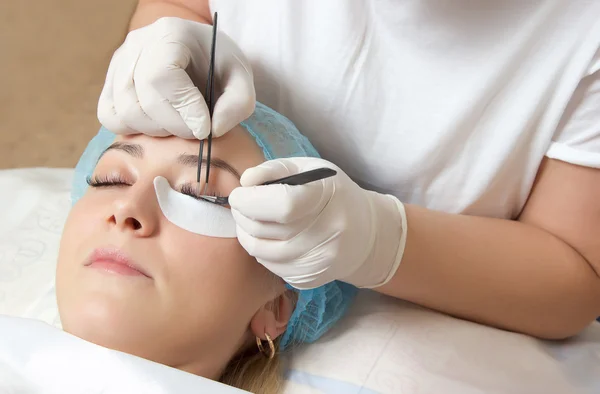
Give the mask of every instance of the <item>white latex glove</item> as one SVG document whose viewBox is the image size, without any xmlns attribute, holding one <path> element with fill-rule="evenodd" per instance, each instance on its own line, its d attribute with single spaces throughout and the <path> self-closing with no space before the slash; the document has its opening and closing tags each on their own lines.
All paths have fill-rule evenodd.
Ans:
<svg viewBox="0 0 600 394">
<path fill-rule="evenodd" d="M 393 196 L 384 195 L 362 189 L 336 166 L 322 159 L 310 158 L 288 158 L 269 161 L 245 171 L 241 178 L 241 187 L 235 189 L 228 198 L 237 227 L 237 234 L 240 244 L 260 263 L 294 287 L 300 289 L 314 288 L 335 280 L 341 280 L 359 287 L 379 287 L 391 279 L 400 264 L 406 239 L 406 217 L 403 204 Z M 267 181 L 320 167 L 330 167 L 338 172 L 336 176 L 301 186 L 277 185 L 255 186 Z"/>
<path fill-rule="evenodd" d="M 212 26 L 174 17 L 164 17 L 149 25 L 130 32 L 122 45 L 114 54 L 109 66 L 104 87 L 101 93 L 98 106 L 98 119 L 109 130 L 118 134 L 134 134 L 141 133 L 153 136 L 165 136 L 174 135 L 184 138 L 204 139 L 208 136 L 211 126 L 208 109 L 203 95 L 207 81 L 212 35 Z M 217 138 L 254 113 L 256 99 L 251 67 L 239 47 L 224 33 L 218 32 L 216 43 L 215 74 L 215 95 L 216 101 L 213 117 L 212 131 Z"/>
</svg>

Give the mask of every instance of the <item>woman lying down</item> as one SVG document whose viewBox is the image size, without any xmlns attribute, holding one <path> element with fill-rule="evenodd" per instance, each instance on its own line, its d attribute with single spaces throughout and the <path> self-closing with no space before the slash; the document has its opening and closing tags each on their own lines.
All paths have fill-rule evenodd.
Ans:
<svg viewBox="0 0 600 394">
<path fill-rule="evenodd" d="M 73 196 L 75 203 L 65 225 L 60 248 L 56 282 L 58 306 L 63 329 L 85 340 L 257 393 L 276 393 L 282 384 L 279 353 L 292 345 L 316 340 L 343 315 L 354 293 L 354 287 L 337 281 L 313 290 L 294 291 L 252 258 L 238 243 L 231 213 L 227 208 L 195 200 L 202 190 L 196 182 L 198 142 L 176 138 L 154 138 L 141 135 L 114 138 L 103 130 L 88 149 L 77 168 Z M 213 141 L 209 194 L 228 196 L 239 184 L 240 174 L 268 159 L 289 156 L 317 156 L 316 151 L 288 120 L 259 104 L 254 115 L 227 135 Z M 83 186 L 86 176 L 89 187 Z"/>
</svg>

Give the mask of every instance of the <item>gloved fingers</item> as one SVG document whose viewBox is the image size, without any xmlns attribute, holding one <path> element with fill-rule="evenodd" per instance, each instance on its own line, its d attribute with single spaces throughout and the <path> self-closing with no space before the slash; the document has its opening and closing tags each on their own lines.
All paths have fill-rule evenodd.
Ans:
<svg viewBox="0 0 600 394">
<path fill-rule="evenodd" d="M 314 219 L 311 217 L 306 217 L 289 224 L 283 224 L 271 222 L 264 222 L 251 219 L 241 214 L 238 210 L 232 209 L 231 211 L 238 227 L 244 230 L 244 232 L 255 238 L 258 238 L 283 241 L 289 240 L 296 236 L 309 226 Z"/>
<path fill-rule="evenodd" d="M 278 263 L 289 262 L 301 256 L 304 252 L 304 248 L 300 249 L 289 245 L 291 241 L 283 241 L 268 239 L 257 238 L 252 236 L 239 226 L 236 227 L 238 240 L 244 249 L 252 256 L 259 260 L 268 261 Z"/>
<path fill-rule="evenodd" d="M 319 287 L 336 280 L 336 278 L 331 276 L 328 272 L 327 267 L 318 271 L 292 272 L 288 273 L 284 280 L 285 280 L 293 287 L 300 290 L 311 289 Z"/>
<path fill-rule="evenodd" d="M 148 114 L 167 132 L 165 136 L 173 135 L 185 139 L 193 139 L 195 138 L 192 132 L 183 121 L 179 114 L 166 99 L 150 86 L 141 84 L 137 88 L 141 108 Z"/>
<path fill-rule="evenodd" d="M 298 290 L 303 290 L 314 289 L 323 286 L 328 283 L 332 282 L 337 279 L 329 279 L 327 280 L 323 277 L 314 277 L 312 275 L 304 277 L 294 277 L 290 278 L 288 284 L 294 288 Z"/>
<path fill-rule="evenodd" d="M 137 52 L 124 53 L 119 61 L 120 65 L 114 73 L 113 99 L 115 111 L 118 118 L 130 129 L 151 136 L 168 136 L 170 133 L 164 129 L 144 112 L 139 101 L 138 96 L 134 82 L 134 74 L 139 58 L 139 53 Z"/>
<path fill-rule="evenodd" d="M 217 101 L 214 108 L 212 130 L 215 137 L 220 137 L 237 125 L 251 116 L 254 111 L 256 103 L 256 96 L 252 73 L 246 69 L 239 59 L 232 66 L 225 76 L 219 80 L 219 84 L 224 87 L 223 92 Z"/>
<path fill-rule="evenodd" d="M 323 269 L 319 271 L 311 271 L 311 268 L 305 269 L 300 271 L 293 265 L 297 262 L 289 263 L 278 263 L 256 260 L 262 265 L 270 271 L 284 280 L 293 287 L 300 290 L 313 289 L 322 286 L 337 279 L 328 274 L 327 269 Z"/>
<path fill-rule="evenodd" d="M 114 95 L 114 80 L 116 71 L 118 68 L 118 62 L 123 53 L 122 49 L 120 47 L 113 55 L 107 71 L 104 85 L 99 98 L 97 110 L 97 116 L 100 123 L 107 129 L 116 134 L 136 134 L 137 131 L 128 127 L 118 116 L 115 108 L 115 104 L 113 99 Z"/>
<path fill-rule="evenodd" d="M 274 274 L 282 278 L 295 287 L 300 288 L 312 288 L 320 286 L 335 279 L 332 275 L 328 273 L 330 267 L 321 267 L 320 258 L 327 258 L 327 256 L 318 257 L 311 254 L 313 253 L 301 254 L 306 249 L 298 249 L 289 245 L 284 241 L 267 240 L 254 238 L 250 236 L 238 227 L 237 232 L 239 242 L 249 254 L 257 259 L 257 261 Z"/>
<path fill-rule="evenodd" d="M 229 205 L 247 218 L 257 221 L 280 223 L 284 224 L 293 222 L 308 216 L 313 216 L 313 213 L 321 211 L 331 197 L 333 188 L 328 186 L 329 180 L 324 180 L 310 184 L 294 186 L 279 184 L 265 186 L 243 187 L 238 187 L 229 195 Z"/>
<path fill-rule="evenodd" d="M 174 135 L 184 138 L 196 138 L 203 139 L 208 136 L 210 128 L 210 121 L 208 109 L 204 97 L 186 72 L 186 67 L 190 64 L 191 55 L 188 48 L 178 43 L 162 43 L 143 52 L 135 73 L 135 82 L 143 109 L 164 128 Z"/>
</svg>

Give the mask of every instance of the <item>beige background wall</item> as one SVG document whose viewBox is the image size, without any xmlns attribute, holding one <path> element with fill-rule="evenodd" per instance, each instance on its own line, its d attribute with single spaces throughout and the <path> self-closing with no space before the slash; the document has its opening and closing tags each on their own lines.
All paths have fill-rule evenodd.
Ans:
<svg viewBox="0 0 600 394">
<path fill-rule="evenodd" d="M 99 126 L 96 116 L 96 105 L 110 57 L 125 37 L 128 20 L 137 1 L 131 0 L 0 0 L 0 168 L 41 166 L 60 167 L 73 167 L 89 139 L 96 133 Z"/>
</svg>

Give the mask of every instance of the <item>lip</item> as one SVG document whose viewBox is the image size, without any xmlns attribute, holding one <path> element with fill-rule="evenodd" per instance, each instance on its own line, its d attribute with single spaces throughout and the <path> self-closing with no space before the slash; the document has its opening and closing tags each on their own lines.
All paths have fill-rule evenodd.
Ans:
<svg viewBox="0 0 600 394">
<path fill-rule="evenodd" d="M 127 276 L 143 276 L 148 278 L 152 278 L 147 271 L 130 259 L 124 252 L 117 248 L 98 248 L 91 253 L 85 265 L 91 268 L 99 269 L 107 272 Z"/>
</svg>

